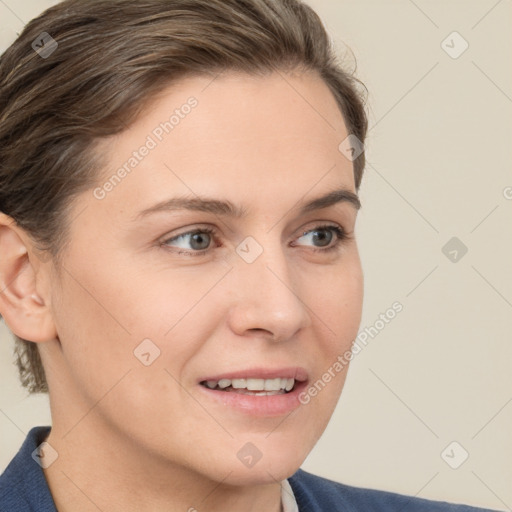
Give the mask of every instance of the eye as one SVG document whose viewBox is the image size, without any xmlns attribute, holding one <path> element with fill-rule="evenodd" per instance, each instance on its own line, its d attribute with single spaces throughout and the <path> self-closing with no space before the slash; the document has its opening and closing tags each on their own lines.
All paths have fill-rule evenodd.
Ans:
<svg viewBox="0 0 512 512">
<path fill-rule="evenodd" d="M 319 251 L 323 251 L 323 252 L 335 249 L 339 246 L 342 241 L 348 238 L 348 236 L 340 226 L 336 225 L 320 225 L 311 230 L 303 232 L 303 235 L 296 240 L 304 240 L 307 244 L 297 244 L 300 245 L 308 245 L 312 244 L 315 248 L 312 250 Z"/>
<path fill-rule="evenodd" d="M 183 250 L 177 251 L 179 254 L 200 255 L 207 251 L 214 240 L 214 230 L 209 228 L 200 228 L 176 236 L 168 239 L 162 242 L 163 247 L 176 247 Z"/>
<path fill-rule="evenodd" d="M 201 227 L 178 235 L 167 239 L 161 242 L 161 246 L 178 254 L 188 256 L 201 256 L 213 249 L 212 244 L 217 242 L 215 229 L 206 227 Z M 312 229 L 304 232 L 293 244 L 294 246 L 311 245 L 314 252 L 325 252 L 336 249 L 340 246 L 343 241 L 350 238 L 343 228 L 338 225 L 319 225 Z"/>
</svg>

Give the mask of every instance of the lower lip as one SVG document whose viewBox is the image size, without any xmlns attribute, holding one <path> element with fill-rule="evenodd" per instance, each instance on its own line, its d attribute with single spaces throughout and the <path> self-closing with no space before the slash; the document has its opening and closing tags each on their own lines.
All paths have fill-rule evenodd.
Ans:
<svg viewBox="0 0 512 512">
<path fill-rule="evenodd" d="M 273 417 L 285 415 L 290 413 L 301 405 L 299 398 L 300 394 L 306 386 L 308 382 L 296 382 L 293 390 L 285 394 L 259 396 L 242 394 L 234 392 L 228 392 L 211 389 L 199 384 L 200 390 L 213 400 L 225 406 L 231 407 L 249 415 L 261 417 Z"/>
</svg>

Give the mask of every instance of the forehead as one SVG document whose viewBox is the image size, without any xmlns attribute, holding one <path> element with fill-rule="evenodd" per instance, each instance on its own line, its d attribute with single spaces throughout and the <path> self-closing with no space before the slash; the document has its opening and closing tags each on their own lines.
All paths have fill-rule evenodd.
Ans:
<svg viewBox="0 0 512 512">
<path fill-rule="evenodd" d="M 306 73 L 290 75 L 283 72 L 275 72 L 264 76 L 229 73 L 215 77 L 190 77 L 170 87 L 154 98 L 149 106 L 129 129 L 97 146 L 107 163 L 98 185 L 107 191 L 101 206 L 118 210 L 120 206 L 132 213 L 175 194 L 198 194 L 231 199 L 239 203 L 249 202 L 251 207 L 278 206 L 283 195 L 300 197 L 339 187 L 355 190 L 352 163 L 339 152 L 338 146 L 347 136 L 347 130 L 335 99 L 324 82 L 315 74 Z"/>
</svg>

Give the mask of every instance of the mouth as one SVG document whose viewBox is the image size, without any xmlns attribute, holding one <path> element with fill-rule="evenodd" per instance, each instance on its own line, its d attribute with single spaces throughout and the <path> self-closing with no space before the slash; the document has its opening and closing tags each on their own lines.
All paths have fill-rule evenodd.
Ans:
<svg viewBox="0 0 512 512">
<path fill-rule="evenodd" d="M 270 379 L 266 379 L 252 377 L 246 378 L 229 379 L 225 378 L 218 380 L 209 380 L 201 381 L 200 384 L 212 390 L 221 391 L 229 393 L 237 393 L 246 395 L 261 396 L 271 396 L 285 394 L 292 392 L 296 384 L 296 380 L 292 378 L 279 377 Z"/>
<path fill-rule="evenodd" d="M 305 369 L 296 367 L 271 370 L 263 368 L 258 368 L 202 378 L 198 383 L 204 397 L 221 406 L 224 411 L 226 406 L 241 413 L 261 417 L 281 416 L 289 413 L 300 406 L 299 395 L 307 386 L 308 374 Z"/>
</svg>

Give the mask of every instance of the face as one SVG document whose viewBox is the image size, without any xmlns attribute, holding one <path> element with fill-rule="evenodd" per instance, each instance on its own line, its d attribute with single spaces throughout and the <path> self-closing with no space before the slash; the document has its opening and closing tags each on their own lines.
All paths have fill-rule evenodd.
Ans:
<svg viewBox="0 0 512 512">
<path fill-rule="evenodd" d="M 99 432 L 97 442 L 112 445 L 129 440 L 130 450 L 138 450 L 148 459 L 178 466 L 214 480 L 238 484 L 287 478 L 299 467 L 324 430 L 341 393 L 347 369 L 332 371 L 338 357 L 348 351 L 360 325 L 363 280 L 354 233 L 357 211 L 352 163 L 337 149 L 348 133 L 333 96 L 316 74 L 286 75 L 278 73 L 256 77 L 231 73 L 215 78 L 189 78 L 165 91 L 127 131 L 97 146 L 108 161 L 99 187 L 77 198 L 73 206 L 71 240 L 63 259 L 64 271 L 51 290 L 52 311 L 59 342 L 46 348 L 55 430 L 77 437 L 88 431 Z M 306 393 L 320 379 L 315 397 Z M 321 378 L 331 367 L 331 379 Z"/>
</svg>

